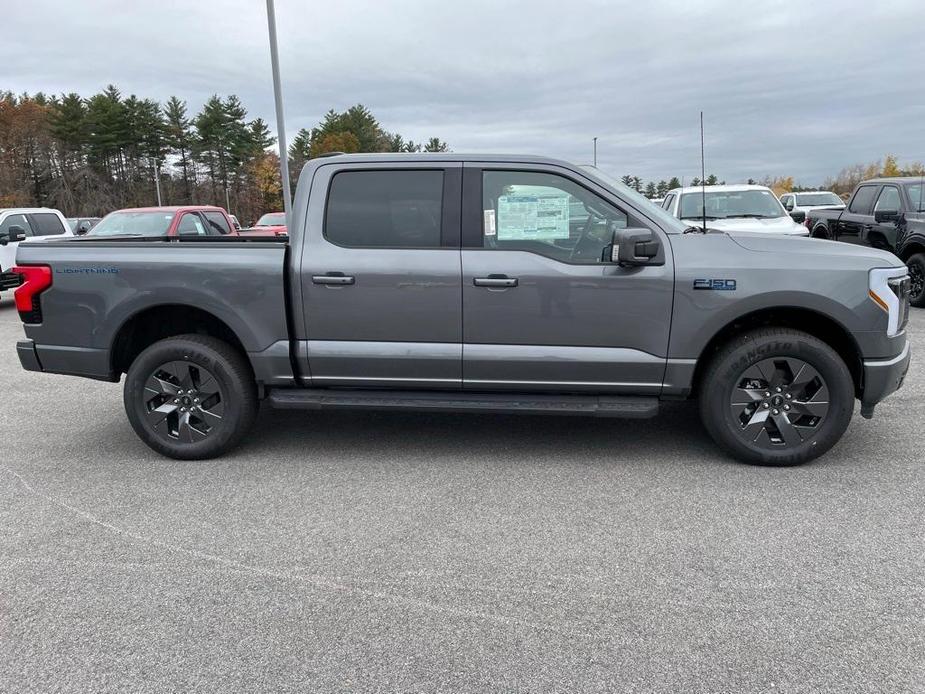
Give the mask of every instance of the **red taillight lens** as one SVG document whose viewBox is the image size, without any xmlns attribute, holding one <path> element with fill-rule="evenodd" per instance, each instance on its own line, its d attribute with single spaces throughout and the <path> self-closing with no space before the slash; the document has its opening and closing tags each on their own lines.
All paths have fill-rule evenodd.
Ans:
<svg viewBox="0 0 925 694">
<path fill-rule="evenodd" d="M 23 282 L 14 292 L 15 304 L 22 320 L 26 323 L 41 323 L 41 309 L 38 295 L 52 285 L 52 272 L 50 266 L 38 265 L 36 266 L 16 266 L 11 270 L 22 277 Z"/>
</svg>

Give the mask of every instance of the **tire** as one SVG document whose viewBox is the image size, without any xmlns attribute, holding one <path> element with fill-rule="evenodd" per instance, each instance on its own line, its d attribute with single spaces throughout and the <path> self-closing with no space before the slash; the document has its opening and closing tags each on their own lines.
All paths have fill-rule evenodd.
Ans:
<svg viewBox="0 0 925 694">
<path fill-rule="evenodd" d="M 717 352 L 708 366 L 701 383 L 699 403 L 702 422 L 716 443 L 729 454 L 745 463 L 774 466 L 790 466 L 802 464 L 827 452 L 843 435 L 851 419 L 854 405 L 854 383 L 846 364 L 831 347 L 811 335 L 797 330 L 781 328 L 761 328 L 738 335 Z"/>
<path fill-rule="evenodd" d="M 912 282 L 910 297 L 910 305 L 917 307 L 925 307 L 925 253 L 917 253 L 908 258 L 906 262 Z"/>
<path fill-rule="evenodd" d="M 164 339 L 146 348 L 131 364 L 124 385 L 124 405 L 129 420 L 137 435 L 153 450 L 172 459 L 199 460 L 219 456 L 237 446 L 253 425 L 258 409 L 256 384 L 249 364 L 243 355 L 226 343 L 213 337 L 190 334 Z"/>
<path fill-rule="evenodd" d="M 818 225 L 811 231 L 811 237 L 814 238 L 826 240 L 830 240 L 830 237 L 828 229 L 825 225 Z"/>
</svg>

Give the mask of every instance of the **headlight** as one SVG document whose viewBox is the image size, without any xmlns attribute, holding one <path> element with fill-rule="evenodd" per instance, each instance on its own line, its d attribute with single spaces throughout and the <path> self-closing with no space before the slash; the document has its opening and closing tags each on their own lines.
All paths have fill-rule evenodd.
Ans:
<svg viewBox="0 0 925 694">
<path fill-rule="evenodd" d="M 904 329 L 908 320 L 909 306 L 910 279 L 905 267 L 892 268 L 872 269 L 869 275 L 869 296 L 888 316 L 887 336 L 893 337 Z"/>
</svg>

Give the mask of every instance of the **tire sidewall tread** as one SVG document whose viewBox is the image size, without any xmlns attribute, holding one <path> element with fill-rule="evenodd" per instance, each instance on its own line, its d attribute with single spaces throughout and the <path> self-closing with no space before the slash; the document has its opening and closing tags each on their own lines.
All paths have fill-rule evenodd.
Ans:
<svg viewBox="0 0 925 694">
<path fill-rule="evenodd" d="M 194 334 L 171 337 L 154 343 L 141 352 L 132 363 L 126 376 L 123 393 L 124 406 L 130 423 L 138 436 L 153 450 L 168 457 L 185 460 L 201 460 L 219 456 L 238 445 L 250 428 L 256 417 L 258 404 L 255 380 L 249 364 L 241 353 L 217 338 Z M 190 443 L 169 441 L 150 429 L 145 416 L 140 392 L 154 369 L 169 361 L 189 361 L 206 369 L 218 380 L 222 390 L 225 407 L 221 429 L 200 442 Z"/>
<path fill-rule="evenodd" d="M 854 383 L 847 365 L 832 348 L 817 338 L 798 330 L 783 328 L 764 328 L 741 333 L 715 354 L 704 376 L 700 392 L 700 414 L 705 427 L 718 445 L 737 459 L 753 464 L 775 466 L 799 465 L 825 453 L 841 438 L 851 419 L 854 407 Z M 729 397 L 735 382 L 751 364 L 776 356 L 788 356 L 800 359 L 812 365 L 824 379 L 829 390 L 830 409 L 818 431 L 800 445 L 775 451 L 747 445 L 736 433 L 729 412 Z"/>
</svg>

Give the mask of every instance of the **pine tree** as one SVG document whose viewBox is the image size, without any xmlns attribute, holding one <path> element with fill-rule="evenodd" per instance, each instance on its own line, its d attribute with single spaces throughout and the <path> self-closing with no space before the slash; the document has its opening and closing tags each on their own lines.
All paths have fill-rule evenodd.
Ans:
<svg viewBox="0 0 925 694">
<path fill-rule="evenodd" d="M 191 158 L 192 133 L 190 121 L 187 116 L 187 108 L 186 103 L 173 96 L 167 102 L 164 110 L 165 115 L 168 143 L 172 154 L 179 158 L 175 165 L 180 170 L 183 183 L 184 201 L 191 204 L 193 198 L 191 184 L 194 180 L 195 173 L 193 169 Z"/>
</svg>

